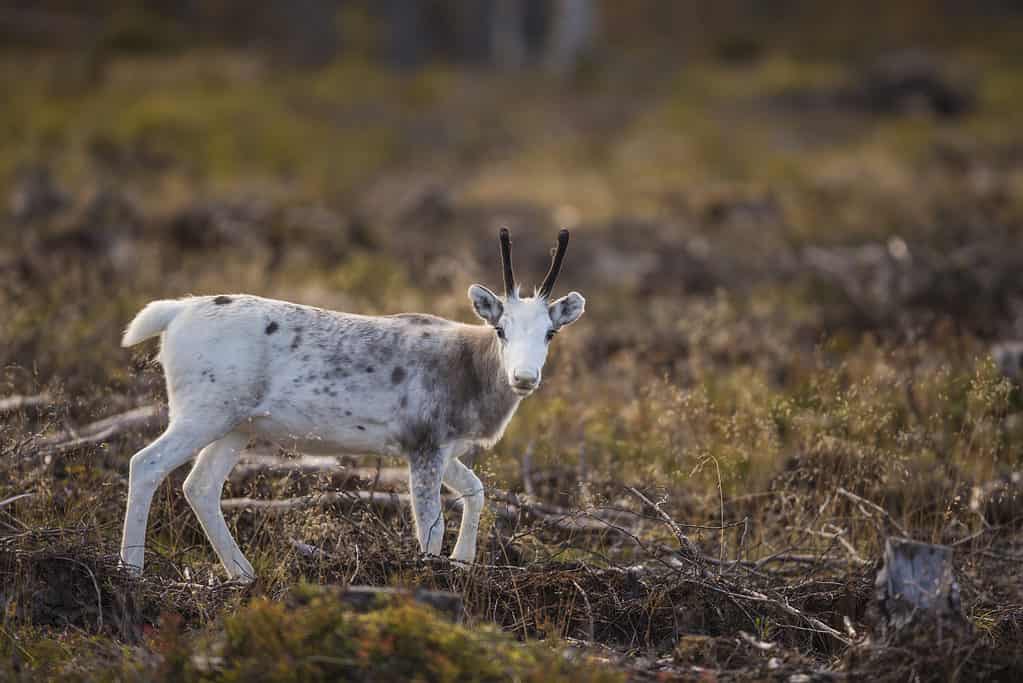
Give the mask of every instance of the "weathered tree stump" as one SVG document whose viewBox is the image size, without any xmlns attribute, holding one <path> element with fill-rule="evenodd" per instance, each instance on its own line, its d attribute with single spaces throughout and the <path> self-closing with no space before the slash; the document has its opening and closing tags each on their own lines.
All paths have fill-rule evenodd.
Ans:
<svg viewBox="0 0 1023 683">
<path fill-rule="evenodd" d="M 879 625 L 884 634 L 898 632 L 913 623 L 925 622 L 958 624 L 962 622 L 959 588 L 953 574 L 953 551 L 950 547 L 929 544 L 891 536 L 886 542 L 883 566 L 876 576 L 875 595 L 881 617 Z"/>
</svg>

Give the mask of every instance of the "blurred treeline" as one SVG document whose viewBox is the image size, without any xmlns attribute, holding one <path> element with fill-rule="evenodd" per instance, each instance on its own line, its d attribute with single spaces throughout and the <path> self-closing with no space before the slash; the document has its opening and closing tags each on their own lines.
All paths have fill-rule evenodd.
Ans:
<svg viewBox="0 0 1023 683">
<path fill-rule="evenodd" d="M 438 61 L 501 69 L 538 68 L 556 72 L 578 70 L 596 59 L 615 59 L 648 54 L 679 58 L 712 57 L 733 61 L 751 61 L 767 51 L 846 58 L 868 58 L 880 51 L 907 48 L 976 49 L 1011 56 L 1018 53 L 1018 38 L 1023 22 L 1023 3 L 1019 0 L 833 0 L 523 0 L 149 0 L 98 0 L 86 3 L 69 0 L 5 0 L 0 3 L 0 45 L 4 50 L 59 49 L 81 54 L 101 65 L 105 58 L 120 53 L 176 52 L 202 47 L 250 48 L 292 66 L 318 67 L 342 57 L 358 57 L 407 69 Z"/>
</svg>

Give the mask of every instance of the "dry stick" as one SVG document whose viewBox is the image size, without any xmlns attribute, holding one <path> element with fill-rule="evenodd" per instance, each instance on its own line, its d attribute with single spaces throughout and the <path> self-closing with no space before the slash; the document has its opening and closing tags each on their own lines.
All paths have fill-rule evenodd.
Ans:
<svg viewBox="0 0 1023 683">
<path fill-rule="evenodd" d="M 572 583 L 582 596 L 587 609 L 589 625 L 588 632 L 588 640 L 591 642 L 595 640 L 595 628 L 593 612 L 591 604 L 587 594 L 578 583 L 572 578 Z"/>
<path fill-rule="evenodd" d="M 852 643 L 838 631 L 816 618 L 806 614 L 782 600 L 771 598 L 757 591 L 749 591 L 747 595 L 738 594 L 737 597 L 751 600 L 767 602 L 774 605 L 786 613 L 806 621 L 817 629 L 833 637 L 848 646 Z"/>
<path fill-rule="evenodd" d="M 300 474 L 314 474 L 343 471 L 348 474 L 351 468 L 345 467 L 337 456 L 304 455 L 297 458 L 257 455 L 246 453 L 243 457 L 243 461 L 234 468 L 231 473 L 231 478 L 244 478 L 254 473 L 285 474 L 296 472 Z"/>
<path fill-rule="evenodd" d="M 725 560 L 725 515 L 724 506 L 723 489 L 719 463 L 717 459 L 712 456 L 708 456 L 715 465 L 719 498 L 720 524 L 719 539 L 719 558 L 721 563 L 718 567 L 719 575 Z"/>
<path fill-rule="evenodd" d="M 64 560 L 82 567 L 87 572 L 91 579 L 93 584 L 97 599 L 98 617 L 98 630 L 102 632 L 103 625 L 102 595 L 96 578 L 94 573 L 87 565 L 80 561 L 70 557 L 61 556 L 55 559 Z"/>
<path fill-rule="evenodd" d="M 697 560 L 703 559 L 701 554 L 695 547 L 675 521 L 661 509 L 660 504 L 655 504 L 646 496 L 634 487 L 627 487 L 631 492 L 647 505 L 653 508 L 666 523 L 675 535 L 682 549 L 689 553 L 691 558 Z"/>
<path fill-rule="evenodd" d="M 103 441 L 121 432 L 135 428 L 147 428 L 160 425 L 167 420 L 167 408 L 160 405 L 147 405 L 94 422 L 74 430 L 70 429 L 52 436 L 40 438 L 32 444 L 35 448 L 35 455 L 40 458 L 59 454 L 81 446 Z"/>
<path fill-rule="evenodd" d="M 360 557 L 360 553 L 358 543 L 354 544 L 355 554 L 355 568 L 348 580 L 348 585 L 352 585 L 361 568 Z"/>
<path fill-rule="evenodd" d="M 37 449 L 36 453 L 37 457 L 49 457 L 61 454 L 75 449 L 84 446 L 105 441 L 121 430 L 114 426 L 109 426 L 103 431 L 87 436 L 74 438 L 70 440 Z"/>
<path fill-rule="evenodd" d="M 285 499 L 257 499 L 246 497 L 232 498 L 221 500 L 221 506 L 223 510 L 240 509 L 255 510 L 272 514 L 330 505 L 342 502 L 352 502 L 356 500 L 366 503 L 397 509 L 400 504 L 408 504 L 411 499 L 409 494 L 389 493 L 370 491 L 346 491 L 344 492 L 327 492 Z"/>
<path fill-rule="evenodd" d="M 0 399 L 0 414 L 4 414 L 10 412 L 15 412 L 27 408 L 33 408 L 41 406 L 51 402 L 52 398 L 50 394 L 44 392 L 40 394 L 27 396 L 21 395 L 15 395 Z"/>
<path fill-rule="evenodd" d="M 220 506 L 225 510 L 238 509 L 258 510 L 265 513 L 276 514 L 345 502 L 358 501 L 395 510 L 411 504 L 411 494 L 375 491 L 345 491 L 341 492 L 328 492 L 285 499 L 257 499 L 246 497 L 223 499 Z M 515 504 L 490 502 L 498 516 L 508 521 L 516 522 L 521 512 L 537 518 L 544 523 L 564 531 L 575 532 L 589 532 L 606 531 L 605 526 L 595 520 L 582 516 L 548 514 L 534 506 L 522 503 Z M 459 498 L 445 496 L 445 501 L 458 511 L 463 504 Z"/>
<path fill-rule="evenodd" d="M 232 472 L 232 478 L 243 478 L 258 472 L 267 472 L 273 474 L 287 474 L 293 472 L 304 474 L 315 474 L 338 471 L 371 482 L 375 480 L 384 485 L 404 484 L 407 480 L 407 467 L 382 467 L 377 475 L 376 467 L 346 467 L 337 456 L 303 455 L 296 457 L 283 457 L 255 454 L 250 451 Z M 592 509 L 585 513 L 535 501 L 524 501 L 514 493 L 498 489 L 491 489 L 486 493 L 489 499 L 521 508 L 536 516 L 577 517 L 581 514 L 593 517 L 617 520 L 642 516 L 635 512 L 611 507 L 607 508 Z M 719 528 L 715 526 L 702 528 Z"/>
<path fill-rule="evenodd" d="M 407 482 L 407 469 L 403 467 L 386 467 L 381 469 L 378 476 L 376 469 L 363 467 L 345 468 L 332 456 L 316 456 L 304 455 L 297 458 L 282 458 L 274 456 L 248 456 L 247 460 L 234 469 L 244 476 L 260 471 L 283 474 L 296 471 L 306 473 L 318 473 L 338 470 L 371 481 L 375 479 L 390 485 Z M 582 512 L 547 504 L 523 501 L 513 493 L 501 490 L 488 491 L 488 503 L 497 509 L 501 517 L 514 521 L 519 511 L 540 519 L 554 522 L 565 528 L 582 531 L 603 531 L 604 527 L 591 518 L 607 518 L 618 520 L 625 516 L 635 516 L 634 513 L 618 510 Z M 336 503 L 338 498 L 322 498 L 323 494 L 312 494 L 304 497 L 272 501 L 252 499 L 253 503 L 230 503 L 229 506 L 242 507 L 249 506 L 255 509 L 282 509 L 311 507 Z M 367 501 L 390 507 L 408 501 L 407 494 L 398 494 L 397 500 L 390 492 L 372 491 L 355 494 Z M 509 509 L 502 510 L 496 503 L 500 503 Z M 460 508 L 460 502 L 455 498 L 455 506 Z M 227 500 L 251 500 L 241 498 Z"/>
<path fill-rule="evenodd" d="M 521 462 L 521 474 L 523 482 L 523 488 L 526 495 L 532 499 L 536 499 L 536 493 L 532 476 L 532 460 L 534 444 L 531 440 L 522 455 Z"/>
<path fill-rule="evenodd" d="M 869 517 L 869 513 L 862 509 L 862 506 L 867 506 L 879 513 L 904 537 L 908 537 L 906 530 L 883 508 L 876 504 L 841 487 L 836 488 L 837 493 L 857 503 L 861 506 L 861 510 Z"/>
<path fill-rule="evenodd" d="M 825 537 L 829 537 L 839 542 L 854 561 L 859 564 L 868 564 L 871 562 L 862 557 L 851 543 L 845 538 L 846 530 L 831 524 L 824 524 L 818 533 Z M 825 530 L 825 527 L 831 527 L 834 531 Z"/>
<path fill-rule="evenodd" d="M 32 492 L 28 492 L 16 495 L 15 495 L 1 501 L 0 502 L 0 509 L 18 500 L 33 496 L 36 493 Z"/>
</svg>

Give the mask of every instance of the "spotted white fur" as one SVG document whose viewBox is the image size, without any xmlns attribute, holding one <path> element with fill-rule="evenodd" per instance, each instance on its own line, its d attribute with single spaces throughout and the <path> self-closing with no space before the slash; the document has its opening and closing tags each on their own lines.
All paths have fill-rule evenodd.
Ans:
<svg viewBox="0 0 1023 683">
<path fill-rule="evenodd" d="M 463 498 L 462 524 L 451 558 L 464 564 L 474 561 L 483 496 L 482 483 L 458 458 L 476 447 L 488 448 L 499 440 L 522 398 L 539 387 L 548 344 L 556 331 L 581 317 L 586 302 L 576 291 L 549 304 L 548 297 L 568 240 L 563 230 L 554 264 L 537 296 L 520 298 L 511 274 L 510 247 L 506 231 L 502 231 L 506 294 L 502 298 L 479 284 L 468 289 L 473 308 L 486 325 L 467 325 L 424 314 L 372 317 L 326 310 L 247 295 L 204 296 L 151 302 L 129 324 L 121 344 L 126 347 L 159 335 L 171 419 L 165 433 L 131 458 L 128 499 L 121 551 L 123 565 L 142 573 L 147 518 L 153 494 L 168 473 L 199 454 L 183 488 L 186 497 L 231 579 L 250 580 L 256 575 L 226 525 L 219 503 L 223 484 L 251 436 L 259 436 L 298 450 L 401 455 L 409 460 L 413 510 L 421 551 L 434 555 L 440 553 L 444 528 L 440 495 L 442 483 Z"/>
</svg>

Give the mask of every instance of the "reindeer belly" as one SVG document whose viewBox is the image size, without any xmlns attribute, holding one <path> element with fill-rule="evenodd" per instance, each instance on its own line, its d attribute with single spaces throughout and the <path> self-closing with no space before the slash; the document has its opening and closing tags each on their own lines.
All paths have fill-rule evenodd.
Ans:
<svg viewBox="0 0 1023 683">
<path fill-rule="evenodd" d="M 404 397 L 400 392 L 375 390 L 372 386 L 350 387 L 348 391 L 322 383 L 303 385 L 292 383 L 290 387 L 272 387 L 268 397 L 239 428 L 246 432 L 265 437 L 286 447 L 308 452 L 393 454 L 397 435 L 400 431 L 400 407 Z"/>
</svg>

